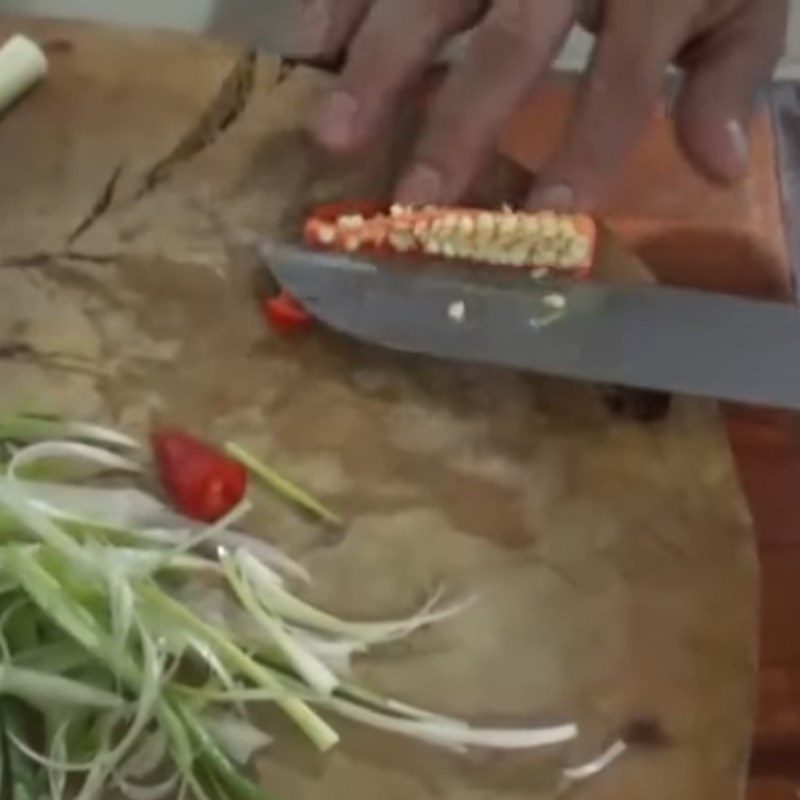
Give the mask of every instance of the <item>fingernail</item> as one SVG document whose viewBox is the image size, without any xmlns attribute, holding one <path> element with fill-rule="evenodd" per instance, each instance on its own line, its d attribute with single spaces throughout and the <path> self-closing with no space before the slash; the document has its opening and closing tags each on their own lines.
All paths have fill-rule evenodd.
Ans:
<svg viewBox="0 0 800 800">
<path fill-rule="evenodd" d="M 305 55 L 316 55 L 324 50 L 329 36 L 332 23 L 329 0 L 310 0 L 306 4 L 302 14 L 300 29 L 300 44 L 301 52 Z"/>
<path fill-rule="evenodd" d="M 729 162 L 730 169 L 733 174 L 740 174 L 746 169 L 749 159 L 749 139 L 744 127 L 740 121 L 734 119 L 728 121 L 725 125 L 725 130 L 728 143 L 728 156 L 725 160 Z"/>
<path fill-rule="evenodd" d="M 563 211 L 572 210 L 576 204 L 576 196 L 574 190 L 566 184 L 555 184 L 533 191 L 529 200 L 529 205 L 534 206 L 541 209 Z"/>
<path fill-rule="evenodd" d="M 395 198 L 398 203 L 411 204 L 424 204 L 441 202 L 441 197 L 443 185 L 443 180 L 440 172 L 427 164 L 419 164 L 412 167 L 406 176 L 401 182 L 396 191 Z"/>
<path fill-rule="evenodd" d="M 350 147 L 355 137 L 356 125 L 356 119 L 359 109 L 357 100 L 351 94 L 341 91 L 334 91 L 324 102 L 316 122 L 316 131 L 323 144 L 336 149 Z"/>
</svg>

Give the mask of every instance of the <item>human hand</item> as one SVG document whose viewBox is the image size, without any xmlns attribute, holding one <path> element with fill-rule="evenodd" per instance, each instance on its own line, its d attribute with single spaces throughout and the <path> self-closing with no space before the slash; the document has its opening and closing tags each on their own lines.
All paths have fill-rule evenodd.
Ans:
<svg viewBox="0 0 800 800">
<path fill-rule="evenodd" d="M 413 161 L 397 187 L 396 200 L 408 203 L 450 203 L 458 201 L 490 154 L 502 125 L 545 73 L 577 20 L 598 33 L 594 57 L 580 88 L 576 109 L 558 148 L 543 165 L 528 198 L 529 207 L 592 208 L 645 127 L 661 95 L 666 67 L 674 61 L 687 71 L 673 113 L 677 138 L 690 162 L 709 178 L 726 182 L 740 177 L 747 169 L 748 125 L 758 87 L 768 78 L 782 50 L 789 0 L 491 0 L 308 0 L 304 20 L 304 51 L 321 57 L 348 49 L 346 64 L 335 88 L 325 100 L 315 124 L 316 139 L 331 151 L 355 152 L 390 120 L 403 95 L 426 70 L 444 42 L 457 33 L 475 28 L 463 63 L 452 70 L 432 108 Z"/>
</svg>

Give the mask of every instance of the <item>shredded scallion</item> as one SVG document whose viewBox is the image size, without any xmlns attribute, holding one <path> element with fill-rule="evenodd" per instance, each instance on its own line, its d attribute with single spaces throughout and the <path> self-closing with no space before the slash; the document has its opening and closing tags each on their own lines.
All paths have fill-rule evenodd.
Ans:
<svg viewBox="0 0 800 800">
<path fill-rule="evenodd" d="M 62 420 L 21 415 L 0 419 L 0 444 L 9 455 L 0 478 L 0 748 L 1 784 L 11 782 L 13 798 L 89 800 L 115 792 L 132 800 L 158 800 L 173 796 L 213 800 L 258 800 L 267 797 L 248 775 L 247 763 L 272 741 L 250 718 L 251 708 L 272 703 L 323 753 L 340 741 L 328 714 L 458 752 L 474 747 L 522 749 L 561 745 L 578 735 L 574 725 L 503 730 L 485 729 L 378 694 L 353 682 L 350 660 L 432 624 L 442 624 L 472 601 L 445 603 L 437 592 L 418 611 L 391 621 L 344 620 L 307 602 L 296 590 L 310 579 L 304 567 L 273 546 L 234 529 L 250 508 L 248 499 L 209 528 L 187 520 L 141 488 L 137 443 L 110 429 Z M 340 526 L 342 518 L 236 444 L 227 451 L 274 491 L 327 524 Z M 36 481 L 33 477 L 44 460 L 115 470 L 127 477 L 128 487 Z M 604 766 L 614 754 L 569 774 L 577 780 Z"/>
</svg>

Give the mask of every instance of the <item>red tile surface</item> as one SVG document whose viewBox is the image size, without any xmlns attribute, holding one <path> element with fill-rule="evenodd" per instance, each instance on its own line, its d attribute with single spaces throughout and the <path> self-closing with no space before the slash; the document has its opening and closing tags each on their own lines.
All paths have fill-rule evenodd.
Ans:
<svg viewBox="0 0 800 800">
<path fill-rule="evenodd" d="M 693 173 L 674 144 L 670 122 L 662 109 L 653 119 L 645 139 L 636 150 L 602 208 L 603 215 L 625 241 L 643 255 L 663 283 L 738 294 L 792 300 L 791 283 L 776 176 L 776 159 L 768 114 L 762 113 L 753 124 L 751 172 L 747 179 L 728 189 L 709 185 Z M 750 506 L 762 558 L 762 663 L 757 716 L 758 732 L 753 767 L 760 774 L 753 779 L 749 800 L 780 800 L 796 797 L 795 787 L 800 784 L 800 755 L 800 488 L 800 416 L 781 412 L 729 407 L 722 409 L 740 478 Z M 558 138 L 573 102 L 574 84 L 569 78 L 555 78 L 541 89 L 511 123 L 502 142 L 506 153 L 535 170 Z"/>
</svg>

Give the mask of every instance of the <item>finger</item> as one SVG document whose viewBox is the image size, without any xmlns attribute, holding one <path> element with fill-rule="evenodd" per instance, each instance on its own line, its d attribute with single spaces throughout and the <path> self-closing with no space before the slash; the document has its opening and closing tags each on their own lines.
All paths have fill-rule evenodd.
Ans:
<svg viewBox="0 0 800 800">
<path fill-rule="evenodd" d="M 607 9 L 604 29 L 596 46 L 591 68 L 579 92 L 575 111 L 568 124 L 563 143 L 543 168 L 529 199 L 530 207 L 575 208 L 591 208 L 619 168 L 651 117 L 661 92 L 666 68 L 676 53 L 685 33 L 678 14 L 656 14 L 648 4 L 634 2 L 611 4 Z"/>
<path fill-rule="evenodd" d="M 563 0 L 495 0 L 483 23 L 477 29 L 465 55 L 464 62 L 451 73 L 433 107 L 413 164 L 398 187 L 396 194 L 399 203 L 452 203 L 463 194 L 476 170 L 486 159 L 499 128 L 549 65 L 572 26 L 574 15 L 574 3 Z"/>
<path fill-rule="evenodd" d="M 330 149 L 342 151 L 354 150 L 364 144 L 391 114 L 405 88 L 421 75 L 448 36 L 471 22 L 482 4 L 479 0 L 441 0 L 433 4 L 429 0 L 378 0 L 371 10 L 351 46 L 346 66 L 336 87 L 324 103 L 315 126 L 315 132 L 319 141 Z"/>
<path fill-rule="evenodd" d="M 369 9 L 374 0 L 305 0 L 300 23 L 299 56 L 318 59 L 333 58 L 345 48 Z"/>
<path fill-rule="evenodd" d="M 679 141 L 688 158 L 697 169 L 711 179 L 726 182 L 743 176 L 748 164 L 748 127 L 760 85 L 770 76 L 782 50 L 786 19 L 785 4 L 773 2 L 769 13 L 747 15 L 699 48 L 675 108 L 676 129 Z"/>
</svg>

